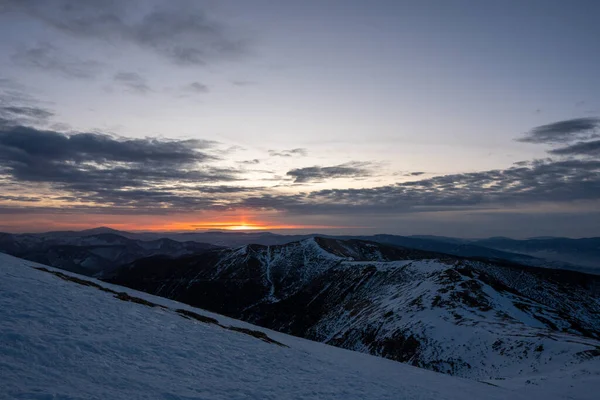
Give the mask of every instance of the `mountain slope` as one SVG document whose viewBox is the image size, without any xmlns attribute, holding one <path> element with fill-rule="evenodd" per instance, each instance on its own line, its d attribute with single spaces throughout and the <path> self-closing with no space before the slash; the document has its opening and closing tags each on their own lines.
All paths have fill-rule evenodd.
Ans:
<svg viewBox="0 0 600 400">
<path fill-rule="evenodd" d="M 377 355 L 441 372 L 477 379 L 502 379 L 561 368 L 600 354 L 600 277 L 575 272 L 525 267 L 517 265 L 474 261 L 411 249 L 404 249 L 364 241 L 315 238 L 280 246 L 246 246 L 233 250 L 210 251 L 197 256 L 171 260 L 156 258 L 139 260 L 118 271 L 110 281 L 238 318 L 272 329 L 349 349 Z"/>
<path fill-rule="evenodd" d="M 412 248 L 428 251 L 433 251 L 457 256 L 495 260 L 504 260 L 525 265 L 540 267 L 579 270 L 581 267 L 556 260 L 549 260 L 521 253 L 515 249 L 507 251 L 497 249 L 484 246 L 482 242 L 471 243 L 471 241 L 460 239 L 430 237 L 412 237 L 392 235 L 379 235 L 359 237 L 361 239 L 375 241 L 380 243 Z"/>
<path fill-rule="evenodd" d="M 218 247 L 207 243 L 189 242 L 180 242 L 165 238 L 148 241 L 134 240 L 112 233 L 98 233 L 91 235 L 79 235 L 75 232 L 53 232 L 55 233 L 33 235 L 29 234 L 17 235 L 0 233 L 0 251 L 22 258 L 74 272 L 92 276 L 101 276 L 123 264 L 132 262 L 137 259 L 159 254 L 174 257 L 197 253 Z M 96 232 L 106 228 L 99 228 L 91 231 Z"/>
<path fill-rule="evenodd" d="M 580 265 L 580 270 L 591 273 L 600 273 L 600 237 L 590 238 L 573 239 L 565 238 L 535 238 L 524 240 L 516 240 L 508 238 L 492 238 L 473 241 L 473 244 L 503 251 L 516 252 L 545 259 L 558 261 Z"/>
<path fill-rule="evenodd" d="M 567 269 L 589 273 L 600 274 L 600 238 L 579 239 L 557 238 L 543 238 L 524 240 L 516 240 L 505 238 L 473 239 L 465 239 L 434 236 L 404 236 L 383 234 L 368 236 L 325 236 L 330 238 L 345 240 L 354 239 L 371 241 L 386 244 L 465 257 L 498 260 L 505 260 L 525 265 L 548 268 Z M 190 232 L 177 233 L 171 232 L 127 232 L 101 227 L 82 231 L 63 231 L 29 234 L 13 235 L 0 233 L 0 251 L 24 257 L 24 254 L 19 254 L 3 249 L 2 236 L 10 236 L 18 242 L 38 241 L 51 242 L 58 240 L 73 242 L 75 238 L 90 236 L 111 235 L 144 242 L 165 239 L 176 242 L 191 242 L 208 243 L 220 247 L 236 247 L 253 244 L 270 245 L 281 245 L 323 235 L 315 234 L 293 235 L 283 235 L 266 232 L 238 232 L 224 231 Z M 69 261 L 65 260 L 68 267 L 70 266 Z M 77 272 L 85 273 L 85 270 Z M 46 262 L 47 260 L 36 260 Z"/>
<path fill-rule="evenodd" d="M 478 399 L 561 399 L 560 392 L 533 384 L 525 385 L 515 382 L 518 387 L 510 390 L 434 373 L 379 358 L 340 349 L 272 332 L 265 332 L 288 347 L 279 346 L 243 333 L 256 327 L 174 302 L 128 290 L 128 295 L 110 293 L 123 289 L 108 284 L 76 278 L 65 279 L 32 267 L 42 267 L 31 262 L 0 254 L 0 395 L 0 399 L 198 399 L 294 399 L 309 398 L 332 399 L 462 399 L 466 393 Z M 575 379 L 575 372 L 566 376 L 563 371 L 561 387 L 577 386 L 569 389 L 569 394 L 583 400 L 594 388 L 595 382 L 586 377 Z M 176 313 L 176 309 L 185 309 L 188 314 L 203 313 L 206 323 Z M 231 324 L 241 332 L 222 328 Z"/>
</svg>

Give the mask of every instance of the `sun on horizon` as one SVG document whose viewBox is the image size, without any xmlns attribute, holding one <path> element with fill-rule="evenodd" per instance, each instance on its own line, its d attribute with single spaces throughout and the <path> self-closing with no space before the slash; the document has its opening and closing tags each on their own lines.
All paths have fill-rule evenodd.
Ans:
<svg viewBox="0 0 600 400">
<path fill-rule="evenodd" d="M 255 225 L 251 224 L 242 224 L 240 225 L 236 225 L 225 228 L 223 229 L 227 230 L 234 231 L 257 230 L 264 230 L 268 228 L 264 226 Z"/>
</svg>

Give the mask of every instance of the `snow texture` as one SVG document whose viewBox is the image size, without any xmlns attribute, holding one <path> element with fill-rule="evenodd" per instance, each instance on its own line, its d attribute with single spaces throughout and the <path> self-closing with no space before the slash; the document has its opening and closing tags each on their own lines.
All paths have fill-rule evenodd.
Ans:
<svg viewBox="0 0 600 400">
<path fill-rule="evenodd" d="M 546 399 L 563 398 L 564 393 L 554 388 L 558 383 L 546 386 L 518 381 L 505 382 L 505 388 L 440 374 L 391 361 L 276 333 L 175 302 L 127 289 L 127 293 L 167 307 L 152 307 L 116 299 L 113 294 L 58 278 L 52 274 L 34 269 L 40 265 L 0 253 L 0 399 L 164 399 L 168 400 L 215 399 L 462 399 L 466 396 L 477 399 Z M 589 398 L 598 391 L 598 363 L 583 368 L 580 364 L 573 376 L 557 371 L 558 381 L 571 398 Z M 183 318 L 172 310 L 179 308 L 191 310 L 216 319 L 222 324 L 260 330 L 289 348 L 267 343 L 254 337 L 227 330 L 220 326 Z M 124 288 L 85 278 L 102 286 L 119 292 Z"/>
</svg>

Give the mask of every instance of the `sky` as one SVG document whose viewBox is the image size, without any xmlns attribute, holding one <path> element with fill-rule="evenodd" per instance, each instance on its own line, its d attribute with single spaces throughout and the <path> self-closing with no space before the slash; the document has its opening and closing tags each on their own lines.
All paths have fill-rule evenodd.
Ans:
<svg viewBox="0 0 600 400">
<path fill-rule="evenodd" d="M 0 181 L 0 231 L 29 232 L 102 226 L 131 230 L 263 229 L 286 232 L 429 234 L 465 237 L 600 236 L 600 57 L 600 2 L 583 0 L 561 1 L 374 0 L 234 1 L 0 0 Z"/>
</svg>

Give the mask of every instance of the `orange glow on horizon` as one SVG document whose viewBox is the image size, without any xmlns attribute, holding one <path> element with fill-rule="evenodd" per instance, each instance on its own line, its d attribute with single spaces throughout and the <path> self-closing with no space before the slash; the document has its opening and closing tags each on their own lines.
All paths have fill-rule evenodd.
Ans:
<svg viewBox="0 0 600 400">
<path fill-rule="evenodd" d="M 133 228 L 134 230 L 159 231 L 205 231 L 212 230 L 235 231 L 258 231 L 281 230 L 295 230 L 318 229 L 330 229 L 347 228 L 337 226 L 285 224 L 278 223 L 257 221 L 252 218 L 248 218 L 245 213 L 244 216 L 223 221 L 218 221 L 195 222 L 183 221 L 171 222 L 164 224 L 158 224 L 149 226 Z"/>
<path fill-rule="evenodd" d="M 241 225 L 237 225 L 226 228 L 228 230 L 238 231 L 249 230 L 263 230 L 268 229 L 267 227 L 250 224 L 243 224 Z"/>
<path fill-rule="evenodd" d="M 155 226 L 134 229 L 137 230 L 160 231 L 201 231 L 214 230 L 237 231 L 258 231 L 281 230 L 291 230 L 296 229 L 300 230 L 307 229 L 329 229 L 345 228 L 347 227 L 317 225 L 300 225 L 284 224 L 252 223 L 247 222 L 241 223 L 238 221 L 234 222 L 219 222 L 193 223 L 181 222 Z"/>
<path fill-rule="evenodd" d="M 318 224 L 311 224 L 309 220 L 307 224 L 299 224 L 294 221 L 286 221 L 287 218 L 276 213 L 255 213 L 245 210 L 230 213 L 226 215 L 217 215 L 210 213 L 176 214 L 166 215 L 144 215 L 70 214 L 37 213 L 8 215 L 0 222 L 0 231 L 17 232 L 43 232 L 57 230 L 82 230 L 100 227 L 106 227 L 118 230 L 136 232 L 200 232 L 213 230 L 242 232 L 247 231 L 291 231 L 353 229 L 364 229 L 365 227 Z"/>
</svg>

